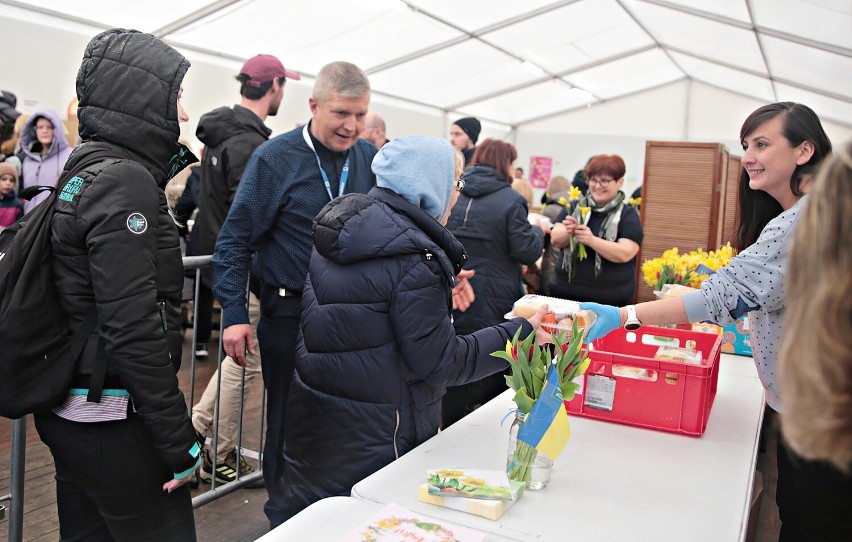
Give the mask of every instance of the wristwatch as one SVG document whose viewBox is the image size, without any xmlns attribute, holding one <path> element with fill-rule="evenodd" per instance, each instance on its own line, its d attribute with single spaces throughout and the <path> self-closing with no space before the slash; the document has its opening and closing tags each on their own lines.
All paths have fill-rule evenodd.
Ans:
<svg viewBox="0 0 852 542">
<path fill-rule="evenodd" d="M 624 328 L 630 331 L 634 331 L 640 328 L 642 325 L 637 316 L 635 304 L 626 306 L 627 316 L 624 326 Z"/>
</svg>

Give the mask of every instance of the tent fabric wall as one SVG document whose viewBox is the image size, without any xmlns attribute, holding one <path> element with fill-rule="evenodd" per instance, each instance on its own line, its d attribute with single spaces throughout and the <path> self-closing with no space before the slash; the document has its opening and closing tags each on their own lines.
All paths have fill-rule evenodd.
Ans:
<svg viewBox="0 0 852 542">
<path fill-rule="evenodd" d="M 161 33 L 194 63 L 186 79 L 186 104 L 192 118 L 184 132 L 191 137 L 201 113 L 239 100 L 233 77 L 246 56 L 260 52 L 278 53 L 287 67 L 306 75 L 301 82 L 288 82 L 279 116 L 267 120 L 274 133 L 282 133 L 307 120 L 311 77 L 323 62 L 340 58 L 357 61 L 369 72 L 375 90 L 371 108 L 385 116 L 390 137 L 419 133 L 446 137 L 451 121 L 478 109 L 486 113 L 481 138 L 496 137 L 514 142 L 520 153 L 518 164 L 528 170 L 530 155 L 553 156 L 555 174 L 571 176 L 589 155 L 602 152 L 622 154 L 628 164 L 627 189 L 641 183 L 645 139 L 722 142 L 733 152 L 739 151 L 738 130 L 747 113 L 773 98 L 792 96 L 830 115 L 824 118 L 825 129 L 836 144 L 852 139 L 852 35 L 852 6 L 841 0 L 825 0 L 818 5 L 800 0 L 773 2 L 753 0 L 754 22 L 743 0 L 712 3 L 681 0 L 538 0 L 526 2 L 473 0 L 460 3 L 450 0 L 328 0 L 321 11 L 306 2 L 189 0 L 178 5 L 162 0 L 141 4 L 119 1 L 1 0 L 0 30 L 12 54 L 5 54 L 2 87 L 17 93 L 22 111 L 51 106 L 62 114 L 74 95 L 74 79 L 85 44 L 92 35 L 113 24 Z M 752 49 L 738 54 L 735 41 L 753 42 L 748 33 L 787 55 L 762 68 Z M 810 57 L 814 59 L 799 82 L 766 80 L 762 72 L 790 75 Z M 585 82 L 595 95 L 588 106 L 571 89 Z M 717 46 L 696 52 L 687 38 L 692 30 L 697 44 L 714 37 Z M 548 71 L 542 76 L 518 67 L 527 57 Z M 729 35 L 730 44 L 707 33 L 708 28 Z M 342 32 L 343 44 L 325 39 L 333 31 Z M 797 15 L 786 18 L 776 13 L 781 7 Z M 823 25 L 819 33 L 808 30 L 813 23 Z M 815 88 L 824 83 L 834 85 L 828 91 Z M 682 73 L 674 78 L 671 66 L 678 66 Z M 796 17 L 810 22 L 796 25 Z"/>
</svg>

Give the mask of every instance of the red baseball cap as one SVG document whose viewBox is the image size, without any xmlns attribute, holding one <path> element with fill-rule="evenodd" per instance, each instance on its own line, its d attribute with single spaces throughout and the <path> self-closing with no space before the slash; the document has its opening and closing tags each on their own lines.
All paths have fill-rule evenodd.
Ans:
<svg viewBox="0 0 852 542">
<path fill-rule="evenodd" d="M 258 87 L 262 84 L 270 82 L 277 78 L 284 77 L 294 80 L 300 80 L 300 75 L 294 72 L 287 71 L 279 59 L 274 56 L 265 54 L 258 54 L 245 62 L 240 71 L 240 75 L 246 75 L 250 79 L 244 83 L 253 87 Z"/>
</svg>

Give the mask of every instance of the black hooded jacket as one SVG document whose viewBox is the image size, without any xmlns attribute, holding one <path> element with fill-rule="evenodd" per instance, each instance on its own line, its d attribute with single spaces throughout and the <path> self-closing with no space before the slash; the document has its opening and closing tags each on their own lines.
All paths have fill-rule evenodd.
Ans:
<svg viewBox="0 0 852 542">
<path fill-rule="evenodd" d="M 60 189 L 52 224 L 53 270 L 62 308 L 74 330 L 95 305 L 99 322 L 78 363 L 77 386 L 83 386 L 97 359 L 107 356 L 107 388 L 126 388 L 138 415 L 143 419 L 161 459 L 178 475 L 193 467 L 197 459 L 189 454 L 196 441 L 176 375 L 181 353 L 180 310 L 183 271 L 176 227 L 169 213 L 164 193 L 170 162 L 179 150 L 178 93 L 189 64 L 179 53 L 147 34 L 117 29 L 103 33 L 88 45 L 77 79 L 81 144 L 70 156 L 65 169 L 72 169 L 98 148 L 122 159 L 107 166 L 86 167 Z"/>
<path fill-rule="evenodd" d="M 471 333 L 482 328 L 500 323 L 512 308 L 514 302 L 523 295 L 521 265 L 535 263 L 542 255 L 544 240 L 541 230 L 529 224 L 526 200 L 512 188 L 508 180 L 491 167 L 478 165 L 466 169 L 462 177 L 466 183 L 452 211 L 447 227 L 464 246 L 468 257 L 465 268 L 476 270 L 470 281 L 476 295 L 475 300 L 465 312 L 455 311 L 453 315 L 456 329 L 460 333 Z"/>
<path fill-rule="evenodd" d="M 209 255 L 213 253 L 218 234 L 234 199 L 238 185 L 248 162 L 256 148 L 268 139 L 271 131 L 253 112 L 236 104 L 233 108 L 224 107 L 218 108 L 202 116 L 195 135 L 205 144 L 201 168 L 201 179 L 198 203 L 199 211 L 189 242 L 188 255 Z"/>
</svg>

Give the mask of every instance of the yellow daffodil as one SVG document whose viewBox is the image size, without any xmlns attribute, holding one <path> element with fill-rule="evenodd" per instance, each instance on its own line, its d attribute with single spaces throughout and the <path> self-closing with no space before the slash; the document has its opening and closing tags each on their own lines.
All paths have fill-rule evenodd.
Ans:
<svg viewBox="0 0 852 542">
<path fill-rule="evenodd" d="M 582 192 L 578 187 L 572 186 L 570 190 L 569 191 L 569 196 L 568 196 L 570 201 L 574 201 L 578 200 L 583 196 Z"/>
<path fill-rule="evenodd" d="M 734 250 L 729 243 L 715 251 L 706 252 L 700 248 L 685 254 L 680 254 L 677 247 L 667 250 L 658 258 L 647 260 L 643 263 L 641 268 L 644 280 L 650 286 L 658 290 L 665 284 L 682 284 L 697 288 L 710 276 L 705 273 L 698 273 L 698 267 L 702 265 L 712 270 L 716 271 L 729 264 L 734 255 Z"/>
<path fill-rule="evenodd" d="M 579 225 L 586 225 L 589 219 L 591 211 L 591 207 L 587 206 L 583 206 L 579 207 L 580 216 Z M 586 259 L 588 256 L 585 245 L 581 243 L 578 249 L 578 259 L 582 261 Z"/>
</svg>

